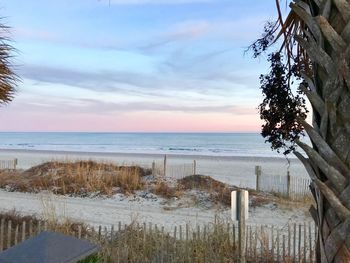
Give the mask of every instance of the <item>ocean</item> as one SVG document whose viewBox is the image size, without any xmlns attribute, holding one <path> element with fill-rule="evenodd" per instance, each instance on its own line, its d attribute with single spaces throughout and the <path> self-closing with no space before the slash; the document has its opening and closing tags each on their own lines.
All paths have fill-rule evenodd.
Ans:
<svg viewBox="0 0 350 263">
<path fill-rule="evenodd" d="M 99 133 L 77 132 L 2 132 L 0 135 L 0 149 L 39 150 L 76 152 L 126 153 L 170 154 L 189 155 L 220 156 L 243 156 L 266 157 L 279 157 L 283 158 L 283 155 L 271 150 L 270 145 L 264 141 L 260 134 L 256 133 Z"/>
</svg>

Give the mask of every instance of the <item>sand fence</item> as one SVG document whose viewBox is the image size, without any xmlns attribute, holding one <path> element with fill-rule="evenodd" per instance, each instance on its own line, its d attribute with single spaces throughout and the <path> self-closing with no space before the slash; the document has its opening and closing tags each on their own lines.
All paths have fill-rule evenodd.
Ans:
<svg viewBox="0 0 350 263">
<path fill-rule="evenodd" d="M 264 173 L 261 166 L 255 166 L 256 186 L 256 190 L 275 194 L 284 197 L 288 199 L 298 201 L 296 200 L 301 200 L 307 198 L 311 198 L 312 196 L 311 192 L 309 188 L 311 182 L 311 178 L 296 177 L 291 175 L 288 170 L 285 175 Z"/>
<path fill-rule="evenodd" d="M 255 176 L 256 180 L 255 190 L 275 194 L 291 200 L 297 201 L 312 197 L 309 187 L 311 182 L 310 178 L 300 177 L 291 175 L 289 171 L 286 171 L 285 174 L 273 174 L 264 172 L 262 166 L 255 166 L 255 175 L 252 174 L 252 177 Z M 164 159 L 159 159 L 150 163 L 122 163 L 122 165 L 140 165 L 141 167 L 151 169 L 154 176 L 175 179 L 181 179 L 187 176 L 196 175 L 199 167 L 197 161 L 195 160 L 184 163 L 171 163 L 165 154 Z M 0 170 L 15 170 L 18 162 L 17 158 L 10 160 L 0 160 Z M 246 188 L 251 188 L 251 185 L 247 185 L 244 183 L 240 183 L 239 187 Z M 212 174 L 204 174 L 210 176 Z"/>
<path fill-rule="evenodd" d="M 256 185 L 255 190 L 274 194 L 295 201 L 302 200 L 306 198 L 313 198 L 309 187 L 311 183 L 311 178 L 292 176 L 288 170 L 283 174 L 273 174 L 264 172 L 261 166 L 255 166 Z M 153 161 L 152 166 L 152 174 L 156 176 L 176 179 L 180 179 L 188 176 L 197 174 L 198 169 L 196 160 L 187 163 L 179 164 L 170 164 L 165 154 L 164 160 L 158 161 Z M 249 188 L 249 185 L 245 185 L 241 183 L 239 187 L 245 188 Z"/>
<path fill-rule="evenodd" d="M 15 159 L 7 160 L 0 160 L 0 170 L 16 170 L 17 164 L 18 164 L 18 160 L 16 157 Z"/>
<path fill-rule="evenodd" d="M 148 243 L 150 237 L 155 245 L 161 249 L 158 256 L 165 258 L 158 262 L 186 262 L 198 256 L 203 256 L 203 250 L 200 255 L 195 255 L 206 245 L 215 246 L 213 255 L 204 255 L 208 259 L 212 258 L 219 259 L 229 256 L 233 258 L 238 257 L 238 228 L 236 223 L 215 223 L 191 227 L 189 224 L 174 226 L 170 229 L 165 230 L 163 226 L 150 223 L 139 223 L 135 222 L 129 225 L 119 222 L 115 225 L 91 227 L 77 224 L 67 233 L 81 239 L 86 239 L 96 243 L 113 246 L 117 246 L 119 239 L 123 245 L 114 248 L 120 253 L 130 253 L 131 247 L 135 242 Z M 301 224 L 291 223 L 283 227 L 260 225 L 246 225 L 245 248 L 246 259 L 252 262 L 315 262 L 315 247 L 317 235 L 317 228 L 312 222 Z M 13 222 L 7 218 L 0 218 L 0 251 L 7 249 L 43 231 L 49 230 L 58 232 L 63 231 L 54 227 L 47 221 L 18 221 Z M 144 249 L 149 250 L 148 244 L 144 244 Z M 146 251 L 139 251 L 138 253 L 146 253 Z M 142 246 L 137 247 L 142 250 Z"/>
</svg>

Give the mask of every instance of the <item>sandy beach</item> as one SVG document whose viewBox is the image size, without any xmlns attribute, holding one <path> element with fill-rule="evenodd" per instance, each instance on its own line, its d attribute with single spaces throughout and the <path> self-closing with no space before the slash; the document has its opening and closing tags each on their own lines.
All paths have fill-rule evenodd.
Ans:
<svg viewBox="0 0 350 263">
<path fill-rule="evenodd" d="M 0 211 L 6 212 L 15 209 L 25 215 L 35 215 L 42 217 L 49 212 L 47 208 L 54 209 L 55 216 L 59 218 L 69 218 L 74 221 L 81 222 L 96 226 L 101 225 L 109 227 L 116 224 L 120 221 L 124 224 L 129 224 L 133 221 L 157 224 L 166 227 L 169 231 L 175 225 L 183 225 L 188 224 L 193 227 L 197 225 L 204 225 L 212 223 L 216 220 L 224 222 L 231 222 L 231 210 L 227 208 L 225 209 L 205 209 L 201 207 L 190 206 L 186 207 L 178 207 L 179 201 L 174 200 L 170 202 L 162 198 L 157 197 L 149 198 L 141 198 L 141 192 L 129 197 L 118 195 L 111 198 L 85 198 L 62 196 L 55 196 L 45 192 L 37 194 L 28 193 L 8 192 L 0 190 Z M 250 208 L 247 223 L 253 225 L 275 225 L 280 227 L 284 227 L 290 223 L 298 223 L 311 222 L 312 220 L 306 209 L 301 209 L 301 207 L 290 207 L 286 208 L 275 203 L 271 203 L 263 206 Z M 173 210 L 168 208 L 173 206 Z"/>
<path fill-rule="evenodd" d="M 233 185 L 252 188 L 255 188 L 255 166 L 258 165 L 262 167 L 263 175 L 283 175 L 287 174 L 288 162 L 281 154 L 281 158 L 269 157 L 237 157 L 188 155 L 172 155 L 170 154 L 166 156 L 168 165 L 176 165 L 189 164 L 196 160 L 198 174 L 208 175 L 220 181 Z M 10 150 L 0 150 L 0 160 L 18 158 L 18 168 L 23 169 L 27 169 L 33 166 L 47 161 L 58 160 L 92 160 L 117 163 L 118 164 L 134 164 L 149 168 L 154 160 L 161 165 L 165 155 L 157 154 L 142 154 L 120 153 L 73 152 L 55 151 Z M 292 176 L 301 177 L 307 177 L 307 173 L 299 160 L 294 158 L 290 158 L 290 164 L 289 169 Z"/>
<path fill-rule="evenodd" d="M 225 221 L 230 221 L 230 208 L 214 207 L 208 208 L 189 205 L 183 205 L 187 202 L 191 203 L 191 200 L 168 200 L 143 191 L 137 192 L 130 196 L 118 194 L 108 198 L 100 197 L 77 197 L 54 195 L 46 193 L 23 193 L 0 190 L 0 211 L 9 211 L 14 209 L 24 214 L 44 215 L 45 211 L 45 202 L 52 206 L 59 217 L 65 216 L 77 221 L 81 221 L 95 225 L 107 225 L 115 224 L 120 221 L 126 224 L 136 220 L 140 222 L 152 222 L 170 228 L 177 224 L 206 224 L 214 221 L 218 217 Z M 197 173 L 210 176 L 215 179 L 231 185 L 255 189 L 256 179 L 254 172 L 256 164 L 262 166 L 263 172 L 262 176 L 270 174 L 285 174 L 287 170 L 287 161 L 282 158 L 242 157 L 227 157 L 176 155 L 167 155 L 168 165 L 180 165 L 197 161 Z M 117 164 L 135 164 L 150 168 L 152 162 L 163 163 L 164 155 L 146 154 L 98 153 L 64 152 L 19 150 L 0 150 L 0 160 L 18 158 L 18 169 L 26 169 L 44 162 L 55 160 L 91 160 L 116 163 Z M 290 222 L 306 222 L 311 220 L 306 207 L 301 208 L 285 207 L 273 201 L 263 206 L 251 208 L 248 223 L 284 226 Z M 293 176 L 305 177 L 306 173 L 301 163 L 296 159 L 291 159 L 290 171 Z"/>
</svg>

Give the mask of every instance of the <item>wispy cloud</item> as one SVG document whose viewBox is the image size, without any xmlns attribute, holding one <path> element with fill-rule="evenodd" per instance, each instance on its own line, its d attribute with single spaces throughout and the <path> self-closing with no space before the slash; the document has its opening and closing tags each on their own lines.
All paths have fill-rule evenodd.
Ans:
<svg viewBox="0 0 350 263">
<path fill-rule="evenodd" d="M 138 49 L 146 52 L 157 51 L 157 49 L 163 47 L 172 43 L 176 43 L 178 42 L 192 40 L 201 37 L 209 33 L 209 30 L 211 30 L 211 26 L 208 21 L 186 21 L 174 25 L 165 32 L 163 32 L 157 36 L 154 36 L 146 45 L 142 45 L 137 48 Z"/>
<path fill-rule="evenodd" d="M 64 113 L 77 112 L 87 114 L 91 114 L 110 115 L 122 113 L 143 112 L 151 112 L 194 113 L 194 114 L 201 113 L 225 113 L 235 115 L 252 115 L 256 114 L 256 109 L 253 107 L 237 105 L 212 105 L 204 103 L 193 105 L 187 103 L 177 104 L 168 104 L 154 101 L 152 102 L 147 101 L 137 102 L 108 102 L 95 99 L 88 99 L 50 98 L 43 98 L 37 97 L 37 101 L 28 101 L 26 98 L 22 97 L 15 103 L 11 105 L 12 109 L 19 112 L 24 111 L 34 111 L 57 112 Z"/>
<path fill-rule="evenodd" d="M 242 85 L 245 85 L 247 89 L 255 87 L 248 84 L 251 80 L 248 75 L 245 77 L 230 71 L 225 71 L 219 70 L 214 72 L 202 71 L 198 68 L 186 73 L 186 68 L 194 68 L 194 62 L 182 65 L 182 69 L 174 69 L 168 72 L 167 71 L 152 74 L 124 71 L 110 71 L 88 72 L 71 69 L 33 65 L 25 65 L 20 68 L 19 74 L 24 78 L 36 81 L 38 84 L 43 83 L 60 84 L 100 92 L 111 92 L 141 96 L 151 96 L 155 97 L 174 96 L 178 98 L 186 96 L 182 93 L 191 91 L 202 94 L 213 94 L 225 96 L 229 89 L 231 94 L 236 88 L 239 93 Z M 173 65 L 170 67 L 181 67 L 181 65 Z"/>
</svg>

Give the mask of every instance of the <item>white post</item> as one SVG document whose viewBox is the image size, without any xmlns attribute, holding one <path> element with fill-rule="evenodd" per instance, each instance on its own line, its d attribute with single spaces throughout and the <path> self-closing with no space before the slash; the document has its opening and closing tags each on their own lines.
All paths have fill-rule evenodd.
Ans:
<svg viewBox="0 0 350 263">
<path fill-rule="evenodd" d="M 246 262 L 245 248 L 246 240 L 246 219 L 248 219 L 249 194 L 248 191 L 244 190 L 239 190 L 238 192 L 236 191 L 232 191 L 231 194 L 231 204 L 232 220 L 237 221 L 238 219 L 238 232 L 239 258 L 239 262 L 244 263 Z"/>
</svg>

